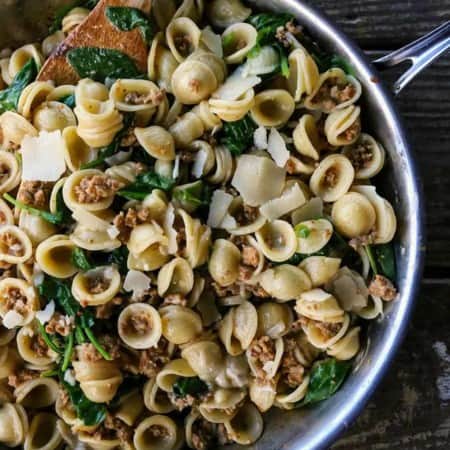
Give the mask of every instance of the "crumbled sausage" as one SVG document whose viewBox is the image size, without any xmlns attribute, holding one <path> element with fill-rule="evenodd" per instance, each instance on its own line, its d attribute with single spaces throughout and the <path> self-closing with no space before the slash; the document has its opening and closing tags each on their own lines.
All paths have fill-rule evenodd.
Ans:
<svg viewBox="0 0 450 450">
<path fill-rule="evenodd" d="M 49 348 L 40 334 L 34 334 L 31 338 L 30 347 L 36 355 L 41 356 L 39 357 L 44 357 L 48 356 L 49 352 Z"/>
<path fill-rule="evenodd" d="M 264 379 L 267 375 L 264 369 L 265 363 L 274 361 L 275 357 L 275 346 L 274 342 L 270 337 L 266 336 L 262 336 L 261 338 L 255 339 L 249 347 L 249 351 L 250 357 L 254 359 L 258 378 Z"/>
<path fill-rule="evenodd" d="M 66 316 L 58 312 L 55 313 L 50 320 L 46 325 L 46 332 L 50 334 L 58 334 L 62 336 L 68 336 L 74 328 L 74 321 L 73 317 Z"/>
<path fill-rule="evenodd" d="M 352 99 L 356 93 L 356 88 L 352 83 L 344 82 L 336 77 L 330 77 L 323 83 L 312 100 L 313 105 L 321 103 L 323 107 L 326 111 L 330 111 L 340 104 Z"/>
<path fill-rule="evenodd" d="M 230 437 L 228 433 L 224 424 L 221 423 L 217 425 L 217 435 L 218 443 L 221 445 L 227 445 L 233 443 L 233 441 Z"/>
<path fill-rule="evenodd" d="M 360 142 L 347 155 L 356 171 L 366 168 L 371 162 L 374 156 L 371 148 L 369 144 L 362 142 Z"/>
<path fill-rule="evenodd" d="M 376 275 L 369 285 L 369 292 L 371 295 L 379 297 L 386 301 L 391 301 L 395 299 L 397 295 L 397 291 L 393 284 L 390 280 L 385 277 L 381 275 Z"/>
<path fill-rule="evenodd" d="M 104 422 L 104 427 L 108 430 L 113 431 L 121 443 L 124 444 L 132 442 L 134 431 L 133 433 L 133 429 L 121 420 L 108 414 Z"/>
<path fill-rule="evenodd" d="M 159 106 L 164 99 L 165 94 L 164 90 L 159 90 L 153 91 L 146 94 L 142 94 L 134 91 L 127 93 L 124 98 L 124 101 L 129 104 L 136 105 L 140 105 L 152 103 L 155 106 Z"/>
<path fill-rule="evenodd" d="M 103 276 L 93 276 L 87 278 L 87 286 L 89 293 L 94 294 L 99 294 L 105 291 L 109 288 L 110 284 L 110 280 Z"/>
<path fill-rule="evenodd" d="M 246 204 L 244 204 L 236 213 L 234 217 L 235 217 L 236 221 L 241 225 L 244 225 L 249 224 L 253 222 L 258 218 L 259 214 L 259 210 L 257 207 L 253 207 Z"/>
<path fill-rule="evenodd" d="M 16 388 L 22 384 L 26 382 L 39 377 L 39 372 L 27 369 L 21 369 L 15 372 L 14 372 L 8 376 L 8 385 L 14 388 Z"/>
<path fill-rule="evenodd" d="M 254 272 L 254 268 L 250 267 L 246 265 L 240 265 L 239 268 L 238 280 L 243 282 L 247 281 L 251 279 Z"/>
<path fill-rule="evenodd" d="M 355 238 L 353 238 L 349 241 L 349 245 L 355 250 L 357 251 L 361 249 L 363 247 L 367 245 L 373 244 L 376 237 L 376 234 L 377 233 L 373 232 L 369 234 L 364 236 L 360 236 Z"/>
<path fill-rule="evenodd" d="M 130 236 L 131 230 L 138 225 L 147 222 L 150 218 L 150 210 L 147 208 L 142 208 L 138 210 L 134 208 L 128 208 L 126 212 L 121 211 L 118 215 L 116 215 L 113 221 L 113 225 L 119 230 L 119 234 L 118 239 L 122 242 L 126 243 Z"/>
<path fill-rule="evenodd" d="M 163 438 L 167 436 L 168 436 L 168 432 L 167 428 L 157 424 L 155 424 L 150 427 L 147 432 L 148 433 L 150 437 L 157 438 Z"/>
<path fill-rule="evenodd" d="M 101 361 L 105 358 L 100 354 L 92 343 L 84 343 L 77 346 L 76 349 L 76 356 L 79 361 L 88 362 L 94 362 Z M 116 338 L 108 335 L 104 335 L 99 337 L 99 342 L 103 347 L 109 354 L 113 360 L 119 359 L 121 357 L 120 346 Z"/>
<path fill-rule="evenodd" d="M 284 378 L 283 379 L 287 385 L 293 388 L 299 386 L 302 382 L 305 369 L 301 363 L 297 359 L 295 355 L 295 351 L 297 347 L 297 343 L 295 339 L 291 338 L 287 338 L 284 340 L 285 346 L 285 352 L 284 352 L 281 364 L 281 372 Z"/>
<path fill-rule="evenodd" d="M 17 196 L 17 200 L 34 207 L 42 209 L 47 207 L 49 200 L 52 188 L 54 183 L 50 182 L 34 181 L 22 181 Z"/>
<path fill-rule="evenodd" d="M 24 253 L 24 248 L 21 241 L 17 237 L 16 235 L 10 232 L 5 232 L 0 234 L 0 246 L 3 252 L 9 255 L 14 256 L 22 256 Z"/>
<path fill-rule="evenodd" d="M 128 333 L 132 334 L 143 335 L 149 331 L 152 327 L 152 322 L 150 317 L 145 313 L 141 312 L 130 316 L 123 322 L 119 325 L 121 333 L 128 334 Z"/>
<path fill-rule="evenodd" d="M 28 299 L 20 289 L 16 287 L 10 286 L 6 289 L 4 296 L 5 300 L 5 309 L 9 311 L 13 310 L 22 315 L 24 315 L 28 312 L 29 308 L 28 303 Z"/>
<path fill-rule="evenodd" d="M 259 263 L 259 254 L 257 250 L 257 249 L 252 246 L 245 245 L 242 247 L 242 251 L 241 256 L 243 264 L 253 267 L 257 267 Z"/>
<path fill-rule="evenodd" d="M 278 27 L 276 31 L 275 37 L 284 47 L 289 48 L 292 44 L 288 38 L 287 33 L 291 33 L 295 36 L 301 34 L 303 29 L 301 26 L 295 25 L 294 21 L 289 21 L 283 26 Z"/>
<path fill-rule="evenodd" d="M 303 316 L 299 318 L 301 323 L 305 325 L 309 323 L 313 322 L 315 327 L 324 339 L 330 339 L 336 335 L 340 331 L 342 327 L 342 323 L 335 323 L 319 321 L 316 321 Z"/>
<path fill-rule="evenodd" d="M 339 179 L 339 176 L 337 171 L 335 167 L 331 167 L 324 173 L 323 183 L 326 187 L 331 188 L 335 187 Z"/>
<path fill-rule="evenodd" d="M 169 397 L 169 398 L 171 402 L 176 408 L 179 411 L 181 411 L 185 409 L 185 408 L 192 407 L 196 401 L 196 398 L 193 396 L 188 394 L 182 397 L 178 397 L 174 394 L 170 392 Z"/>
<path fill-rule="evenodd" d="M 74 189 L 77 201 L 84 204 L 96 203 L 106 199 L 114 195 L 117 190 L 121 187 L 121 183 L 117 180 L 104 175 L 91 175 L 83 178 L 78 186 Z"/>
<path fill-rule="evenodd" d="M 357 120 L 348 128 L 342 133 L 341 137 L 343 137 L 346 141 L 350 142 L 354 140 L 359 134 L 361 130 L 361 125 L 359 120 Z"/>
<path fill-rule="evenodd" d="M 217 426 L 214 424 L 202 418 L 199 418 L 193 423 L 192 428 L 192 444 L 195 450 L 206 450 L 213 449 L 215 444 L 217 440 L 216 431 Z"/>
<path fill-rule="evenodd" d="M 145 375 L 149 378 L 156 376 L 165 364 L 170 360 L 169 351 L 169 344 L 167 340 L 162 337 L 159 341 L 157 346 L 149 349 L 144 350 L 140 352 L 139 371 L 141 374 Z"/>
</svg>

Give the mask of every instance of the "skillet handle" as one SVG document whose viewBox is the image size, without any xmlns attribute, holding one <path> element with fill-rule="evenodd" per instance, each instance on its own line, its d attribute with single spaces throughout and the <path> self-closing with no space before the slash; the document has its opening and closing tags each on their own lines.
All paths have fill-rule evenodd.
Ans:
<svg viewBox="0 0 450 450">
<path fill-rule="evenodd" d="M 450 48 L 450 21 L 447 22 L 426 35 L 400 49 L 399 49 L 372 62 L 376 68 L 381 71 L 398 65 L 409 60 L 412 64 L 394 84 L 393 89 L 394 94 L 398 95 L 403 88 L 418 74 L 443 53 Z"/>
</svg>

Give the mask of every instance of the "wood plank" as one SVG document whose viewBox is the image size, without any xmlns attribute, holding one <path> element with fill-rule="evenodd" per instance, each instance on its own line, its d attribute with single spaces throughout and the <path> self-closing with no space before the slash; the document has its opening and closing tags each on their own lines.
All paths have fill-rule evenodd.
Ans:
<svg viewBox="0 0 450 450">
<path fill-rule="evenodd" d="M 424 282 L 417 308 L 406 339 L 392 367 L 366 409 L 348 431 L 331 449 L 335 450 L 445 450 L 449 448 L 450 434 L 450 328 L 448 324 L 448 299 L 450 295 L 450 280 Z"/>
<path fill-rule="evenodd" d="M 450 0 L 348 0 L 344 1 L 328 0 L 308 0 L 312 4 L 321 9 L 333 20 L 358 41 L 362 47 L 369 49 L 393 49 L 413 40 L 429 31 L 434 27 L 450 19 Z"/>
<path fill-rule="evenodd" d="M 406 88 L 396 100 L 405 122 L 424 182 L 426 201 L 428 241 L 427 248 L 427 275 L 434 276 L 449 274 L 450 262 L 450 128 L 450 85 L 448 81 L 450 77 L 450 58 L 448 54 L 436 62 L 423 73 Z M 384 73 L 383 77 L 388 83 L 392 83 L 399 75 L 400 71 L 396 69 Z"/>
</svg>

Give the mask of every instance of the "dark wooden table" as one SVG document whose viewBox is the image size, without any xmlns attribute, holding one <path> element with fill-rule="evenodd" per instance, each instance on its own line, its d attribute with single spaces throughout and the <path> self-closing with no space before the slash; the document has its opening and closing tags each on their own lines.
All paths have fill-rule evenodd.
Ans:
<svg viewBox="0 0 450 450">
<path fill-rule="evenodd" d="M 334 450 L 401 450 L 450 449 L 450 54 L 447 54 L 424 72 L 398 97 L 398 104 L 406 122 L 422 174 L 427 202 L 427 228 L 428 238 L 426 267 L 416 311 L 407 336 L 393 366 L 364 412 L 332 448 Z M 450 18 L 450 0 L 315 0 L 311 2 L 323 10 L 366 50 L 382 54 L 400 47 L 426 33 Z M 386 74 L 389 80 L 395 80 L 396 73 Z"/>
</svg>

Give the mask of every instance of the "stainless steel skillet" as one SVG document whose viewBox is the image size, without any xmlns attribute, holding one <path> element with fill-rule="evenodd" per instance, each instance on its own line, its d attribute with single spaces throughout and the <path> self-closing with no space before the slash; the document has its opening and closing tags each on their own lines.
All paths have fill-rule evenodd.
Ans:
<svg viewBox="0 0 450 450">
<path fill-rule="evenodd" d="M 397 237 L 398 284 L 401 297 L 388 307 L 384 318 L 370 325 L 365 348 L 352 375 L 334 397 L 312 409 L 287 412 L 273 411 L 265 417 L 266 426 L 264 435 L 252 448 L 260 450 L 309 450 L 327 448 L 354 419 L 360 412 L 381 380 L 403 338 L 414 304 L 414 299 L 420 283 L 425 244 L 424 225 L 424 206 L 420 180 L 403 125 L 394 103 L 393 97 L 380 80 L 381 76 L 375 68 L 384 69 L 409 59 L 414 64 L 394 86 L 394 92 L 398 93 L 415 75 L 450 46 L 450 23 L 445 24 L 434 32 L 399 51 L 371 63 L 355 43 L 317 11 L 301 2 L 293 0 L 249 0 L 251 5 L 259 9 L 292 12 L 298 19 L 325 48 L 346 58 L 355 69 L 364 87 L 364 127 L 369 130 L 383 143 L 389 154 L 389 162 L 379 185 L 380 189 L 393 203 L 399 219 L 399 229 Z M 57 0 L 6 0 L 0 3 L 0 48 L 32 41 L 46 33 L 48 18 L 56 7 L 71 1 Z"/>
</svg>

